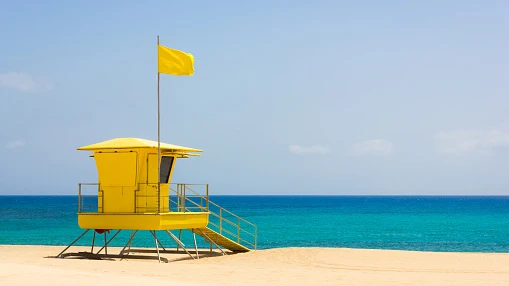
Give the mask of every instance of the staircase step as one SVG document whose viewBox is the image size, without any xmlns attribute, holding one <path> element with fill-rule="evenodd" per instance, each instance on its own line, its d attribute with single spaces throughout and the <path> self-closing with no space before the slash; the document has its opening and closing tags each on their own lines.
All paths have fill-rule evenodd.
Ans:
<svg viewBox="0 0 509 286">
<path fill-rule="evenodd" d="M 209 237 L 214 242 L 219 245 L 229 250 L 237 252 L 246 252 L 250 251 L 250 249 L 222 235 L 207 227 L 206 228 L 192 229 L 193 232 L 203 237 L 207 240 L 207 238 L 206 237 L 202 235 L 202 233 Z"/>
</svg>

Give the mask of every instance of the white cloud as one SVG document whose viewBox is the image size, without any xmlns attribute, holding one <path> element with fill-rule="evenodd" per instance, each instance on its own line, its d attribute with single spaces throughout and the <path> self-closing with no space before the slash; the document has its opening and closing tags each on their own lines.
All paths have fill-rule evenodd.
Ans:
<svg viewBox="0 0 509 286">
<path fill-rule="evenodd" d="M 25 141 L 21 140 L 16 140 L 9 142 L 6 146 L 6 148 L 11 149 L 24 147 L 25 145 Z"/>
<path fill-rule="evenodd" d="M 500 147 L 509 146 L 509 133 L 496 129 L 460 129 L 456 130 L 439 132 L 434 135 L 434 137 L 437 150 L 440 153 L 460 155 L 460 154 L 473 153 L 487 153 L 493 151 L 495 148 Z"/>
<path fill-rule="evenodd" d="M 294 145 L 290 145 L 289 147 L 289 151 L 296 154 L 310 153 L 319 154 L 324 154 L 329 152 L 329 149 L 323 146 L 317 145 L 310 146 Z"/>
<path fill-rule="evenodd" d="M 375 139 L 373 140 L 368 140 L 356 143 L 352 145 L 351 151 L 356 155 L 382 155 L 387 156 L 391 154 L 393 149 L 393 144 L 387 140 L 381 139 Z"/>
<path fill-rule="evenodd" d="M 47 91 L 53 89 L 52 83 L 48 79 L 39 77 L 34 77 L 25 73 L 11 72 L 0 74 L 0 87 L 10 88 L 18 90 L 24 92 L 30 92 Z"/>
</svg>

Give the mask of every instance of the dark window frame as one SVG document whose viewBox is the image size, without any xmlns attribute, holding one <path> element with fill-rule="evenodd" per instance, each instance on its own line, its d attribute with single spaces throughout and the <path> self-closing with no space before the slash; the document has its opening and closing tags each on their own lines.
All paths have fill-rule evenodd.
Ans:
<svg viewBox="0 0 509 286">
<path fill-rule="evenodd" d="M 161 161 L 159 177 L 159 181 L 162 183 L 168 183 L 171 173 L 175 158 L 172 156 L 162 156 Z"/>
</svg>

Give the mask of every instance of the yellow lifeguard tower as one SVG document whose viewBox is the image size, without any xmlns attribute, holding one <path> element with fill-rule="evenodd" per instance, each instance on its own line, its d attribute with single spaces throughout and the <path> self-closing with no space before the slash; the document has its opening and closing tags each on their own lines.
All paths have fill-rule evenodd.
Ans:
<svg viewBox="0 0 509 286">
<path fill-rule="evenodd" d="M 256 248 L 257 229 L 255 225 L 218 206 L 209 200 L 208 185 L 170 184 L 177 159 L 198 156 L 202 150 L 164 143 L 160 143 L 160 154 L 158 158 L 158 142 L 136 138 L 117 138 L 78 148 L 78 150 L 92 151 L 98 173 L 98 183 L 82 183 L 78 185 L 78 225 L 86 231 L 57 256 L 62 258 L 70 256 L 93 257 L 116 257 L 123 258 L 131 252 L 131 244 L 137 232 L 143 230 L 150 231 L 155 240 L 157 257 L 161 262 L 160 252 L 166 251 L 157 237 L 156 231 L 165 231 L 177 244 L 177 249 L 182 248 L 193 258 L 200 258 L 196 241 L 196 233 L 210 243 L 210 249 L 214 245 L 224 254 L 222 247 L 234 252 L 244 252 Z M 118 255 L 107 255 L 107 245 L 123 230 L 130 230 L 131 234 L 127 243 Z M 64 253 L 90 230 L 93 230 L 92 247 L 91 252 Z M 196 257 L 192 256 L 181 241 L 182 230 L 190 230 L 193 234 Z M 104 246 L 94 254 L 95 233 L 104 234 Z M 97 196 L 87 196 L 82 193 L 82 188 L 91 185 L 97 186 Z M 106 233 L 112 230 L 117 230 L 115 234 L 107 240 Z M 169 230 L 179 230 L 178 237 Z M 130 256 L 132 258 L 150 258 L 146 256 Z M 198 193 L 194 188 L 201 188 L 204 193 Z M 99 253 L 105 248 L 105 254 Z"/>
<path fill-rule="evenodd" d="M 160 141 L 160 73 L 178 76 L 194 74 L 194 58 L 191 54 L 159 45 L 159 35 L 157 39 L 158 63 L 157 76 L 158 122 L 158 142 L 136 138 L 118 138 L 78 148 L 78 150 L 92 151 L 98 171 L 98 183 L 78 183 L 78 224 L 85 231 L 60 253 L 57 257 L 77 256 L 99 258 L 106 256 L 123 258 L 130 253 L 135 252 L 131 248 L 132 241 L 138 232 L 142 230 L 150 231 L 154 239 L 159 262 L 166 259 L 160 257 L 159 245 L 166 252 L 155 232 L 164 230 L 177 244 L 177 252 L 180 246 L 193 258 L 181 240 L 182 230 L 188 230 L 192 232 L 197 259 L 199 255 L 195 234 L 202 236 L 210 245 L 210 251 L 213 244 L 225 254 L 222 247 L 234 252 L 243 252 L 256 249 L 257 229 L 255 225 L 224 209 L 209 200 L 209 185 L 172 184 L 171 180 L 177 159 L 196 156 L 203 150 L 162 143 Z M 107 255 L 107 245 L 123 230 L 130 230 L 131 234 L 128 241 L 118 255 Z M 89 232 L 93 230 L 91 252 L 64 253 Z M 104 245 L 94 254 L 95 234 L 104 234 Z M 96 195 L 89 196 L 82 193 L 82 186 L 97 186 Z M 112 230 L 117 231 L 107 240 L 107 233 Z M 146 256 L 137 256 L 129 255 L 130 258 L 151 258 Z M 178 238 L 170 230 L 179 230 Z M 197 192 L 195 188 L 201 188 L 203 192 Z M 100 254 L 104 248 L 106 254 Z"/>
</svg>

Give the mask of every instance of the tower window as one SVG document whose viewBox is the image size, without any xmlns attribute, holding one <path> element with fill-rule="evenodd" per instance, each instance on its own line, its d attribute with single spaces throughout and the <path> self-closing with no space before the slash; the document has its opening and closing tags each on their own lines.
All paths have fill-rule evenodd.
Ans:
<svg viewBox="0 0 509 286">
<path fill-rule="evenodd" d="M 163 156 L 161 159 L 160 171 L 159 178 L 161 183 L 168 183 L 174 159 L 174 157 L 168 156 Z"/>
</svg>

